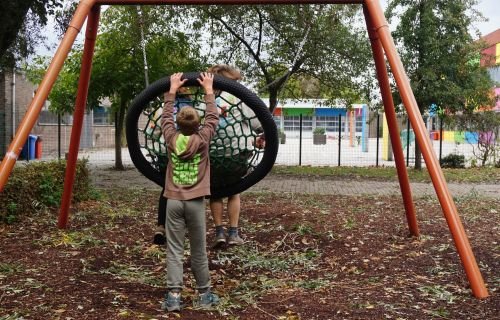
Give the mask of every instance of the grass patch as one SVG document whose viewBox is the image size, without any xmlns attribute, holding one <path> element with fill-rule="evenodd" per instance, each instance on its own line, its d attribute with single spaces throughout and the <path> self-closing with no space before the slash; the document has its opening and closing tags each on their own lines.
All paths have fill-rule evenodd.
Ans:
<svg viewBox="0 0 500 320">
<path fill-rule="evenodd" d="M 440 285 L 435 285 L 433 286 L 427 286 L 419 287 L 418 289 L 422 294 L 423 296 L 428 298 L 429 299 L 434 302 L 438 300 L 445 301 L 448 303 L 453 303 L 456 298 L 452 293 L 442 286 Z"/>
<path fill-rule="evenodd" d="M 310 235 L 314 233 L 313 227 L 310 225 L 306 223 L 301 223 L 296 225 L 295 224 L 294 228 L 297 233 L 302 236 L 309 234 Z"/>
<path fill-rule="evenodd" d="M 396 168 L 390 167 L 343 167 L 299 166 L 274 166 L 271 174 L 279 175 L 303 177 L 304 176 L 327 177 L 339 179 L 348 179 L 386 181 L 397 181 L 397 173 Z M 483 167 L 479 168 L 468 168 L 464 169 L 446 168 L 442 169 L 447 181 L 451 182 L 466 183 L 495 183 L 500 182 L 500 169 L 491 167 Z M 414 182 L 431 182 L 427 169 L 417 170 L 408 168 L 410 180 Z"/>
<path fill-rule="evenodd" d="M 266 251 L 261 248 L 250 246 L 242 246 L 229 251 L 223 251 L 218 253 L 218 262 L 223 265 L 234 260 L 238 261 L 240 266 L 239 268 L 246 273 L 256 271 L 283 272 L 287 271 L 293 274 L 293 270 L 299 268 L 302 270 L 310 270 L 315 269 L 317 261 L 320 255 L 316 250 L 310 249 L 302 252 L 297 250 L 291 251 Z"/>
<path fill-rule="evenodd" d="M 113 262 L 111 267 L 100 271 L 102 272 L 100 273 L 109 274 L 119 279 L 134 283 L 145 284 L 157 287 L 162 287 L 166 283 L 165 279 L 158 277 L 148 270 L 143 267 L 139 266 L 124 264 L 116 262 Z"/>
<path fill-rule="evenodd" d="M 15 313 L 8 315 L 6 315 L 0 316 L 0 320 L 16 320 L 23 319 L 23 318 L 19 313 L 15 312 Z M 1 311 L 2 311 L 1 307 L 0 310 Z"/>
<path fill-rule="evenodd" d="M 56 247 L 61 246 L 66 247 L 70 247 L 74 249 L 83 248 L 90 248 L 97 247 L 106 243 L 107 240 L 99 239 L 95 237 L 91 234 L 90 229 L 86 229 L 79 231 L 60 231 L 56 233 L 48 235 L 45 235 L 41 238 L 42 239 L 35 241 L 41 245 L 48 245 Z"/>
<path fill-rule="evenodd" d="M 300 280 L 292 284 L 296 287 L 297 287 L 310 290 L 316 290 L 330 286 L 331 286 L 331 282 L 327 279 L 321 278 L 317 278 L 319 279 L 310 279 Z"/>
<path fill-rule="evenodd" d="M 6 276 L 13 274 L 18 273 L 24 270 L 24 267 L 19 264 L 15 264 L 7 263 L 0 262 L 0 278 Z"/>
</svg>

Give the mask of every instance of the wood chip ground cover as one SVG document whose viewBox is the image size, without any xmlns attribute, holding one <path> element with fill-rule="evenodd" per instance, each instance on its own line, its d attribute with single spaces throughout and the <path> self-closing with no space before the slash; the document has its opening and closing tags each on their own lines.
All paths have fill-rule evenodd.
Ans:
<svg viewBox="0 0 500 320">
<path fill-rule="evenodd" d="M 306 319 L 494 319 L 500 317 L 500 251 L 499 200 L 482 198 L 475 194 L 455 199 L 491 296 L 483 301 L 472 298 L 465 275 L 437 201 L 430 198 L 416 199 L 416 206 L 422 235 L 419 239 L 409 238 L 400 197 L 359 197 L 304 195 L 277 193 L 246 193 L 242 198 L 242 233 L 247 242 L 244 246 L 208 252 L 214 289 L 222 298 L 222 304 L 214 311 L 193 310 L 190 306 L 194 292 L 188 254 L 186 252 L 184 301 L 187 307 L 181 314 L 168 314 L 160 310 L 166 279 L 164 248 L 152 245 L 151 240 L 155 224 L 157 193 L 142 189 L 111 188 L 102 190 L 102 200 L 83 202 L 75 207 L 68 230 L 56 229 L 57 210 L 49 209 L 29 214 L 16 224 L 0 226 L 0 319 Z M 209 218 L 208 243 L 213 240 L 212 222 Z"/>
</svg>

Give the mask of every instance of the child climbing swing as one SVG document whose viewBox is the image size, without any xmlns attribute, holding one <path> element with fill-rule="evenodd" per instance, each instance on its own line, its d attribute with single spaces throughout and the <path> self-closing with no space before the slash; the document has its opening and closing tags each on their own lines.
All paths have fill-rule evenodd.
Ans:
<svg viewBox="0 0 500 320">
<path fill-rule="evenodd" d="M 198 295 L 194 301 L 194 305 L 203 308 L 208 308 L 218 303 L 219 297 L 210 291 L 210 278 L 206 248 L 206 230 L 204 197 L 210 194 L 210 182 L 209 143 L 215 133 L 218 119 L 213 90 L 213 75 L 208 73 L 202 73 L 198 81 L 205 91 L 206 111 L 204 125 L 200 129 L 200 118 L 196 110 L 191 107 L 184 107 L 179 111 L 175 123 L 173 116 L 173 108 L 176 92 L 187 80 L 182 78 L 182 73 L 177 73 L 171 76 L 170 90 L 165 95 L 165 104 L 161 119 L 162 132 L 167 144 L 168 161 L 165 180 L 165 190 L 164 197 L 168 199 L 166 214 L 167 252 L 167 293 L 162 308 L 168 311 L 181 311 L 181 292 L 183 285 L 183 264 L 185 233 L 187 228 L 189 234 L 191 253 L 191 267 L 195 278 Z"/>
</svg>

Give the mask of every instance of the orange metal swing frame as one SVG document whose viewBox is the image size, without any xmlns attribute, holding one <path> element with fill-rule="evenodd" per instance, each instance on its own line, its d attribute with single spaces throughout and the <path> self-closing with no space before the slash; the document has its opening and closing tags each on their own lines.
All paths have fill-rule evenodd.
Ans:
<svg viewBox="0 0 500 320">
<path fill-rule="evenodd" d="M 5 185 L 26 140 L 34 125 L 60 71 L 83 24 L 87 20 L 86 34 L 74 114 L 74 121 L 72 130 L 64 184 L 64 189 L 58 223 L 58 228 L 66 228 L 68 223 L 68 215 L 71 199 L 85 107 L 87 99 L 95 42 L 97 35 L 101 5 L 218 5 L 315 4 L 361 4 L 363 8 L 375 63 L 391 140 L 409 230 L 413 236 L 418 236 L 419 232 L 413 199 L 397 126 L 395 110 L 390 88 L 386 60 L 390 66 L 423 156 L 438 198 L 471 287 L 473 295 L 477 298 L 487 298 L 488 293 L 467 237 L 425 127 L 407 76 L 397 51 L 379 0 L 326 0 L 322 1 L 310 0 L 81 0 L 66 32 L 34 97 L 0 166 L 0 192 L 4 190 Z"/>
</svg>

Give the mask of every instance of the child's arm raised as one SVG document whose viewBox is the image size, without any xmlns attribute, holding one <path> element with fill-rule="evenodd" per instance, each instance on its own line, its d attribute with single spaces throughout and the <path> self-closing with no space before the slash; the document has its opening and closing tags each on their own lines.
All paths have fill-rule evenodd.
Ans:
<svg viewBox="0 0 500 320">
<path fill-rule="evenodd" d="M 176 131 L 175 124 L 173 116 L 173 110 L 175 98 L 176 93 L 181 86 L 188 80 L 186 79 L 181 80 L 182 73 L 176 73 L 170 76 L 170 87 L 169 91 L 164 94 L 164 103 L 163 110 L 161 118 L 161 124 L 162 132 L 167 143 L 168 144 L 171 138 L 175 135 Z"/>
<path fill-rule="evenodd" d="M 205 91 L 205 101 L 206 105 L 205 118 L 205 122 L 203 128 L 199 132 L 200 137 L 206 142 L 209 143 L 209 142 L 215 133 L 215 130 L 219 121 L 218 113 L 215 104 L 215 98 L 213 90 L 213 74 L 209 73 L 201 73 L 198 81 Z"/>
</svg>

